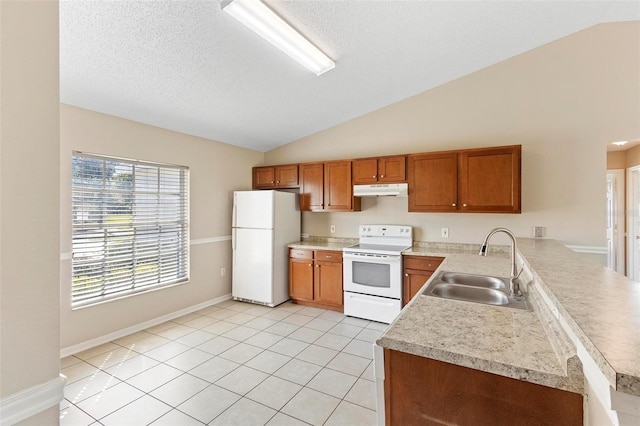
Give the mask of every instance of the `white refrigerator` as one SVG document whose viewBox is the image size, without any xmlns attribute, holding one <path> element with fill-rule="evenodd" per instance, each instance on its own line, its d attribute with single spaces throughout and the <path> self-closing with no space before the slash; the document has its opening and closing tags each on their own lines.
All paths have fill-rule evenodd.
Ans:
<svg viewBox="0 0 640 426">
<path fill-rule="evenodd" d="M 288 279 L 288 249 L 287 245 L 300 240 L 300 213 L 297 203 L 297 194 L 272 190 L 262 190 L 258 191 L 235 191 L 232 218 L 232 295 L 234 299 L 273 307 L 289 300 Z"/>
</svg>

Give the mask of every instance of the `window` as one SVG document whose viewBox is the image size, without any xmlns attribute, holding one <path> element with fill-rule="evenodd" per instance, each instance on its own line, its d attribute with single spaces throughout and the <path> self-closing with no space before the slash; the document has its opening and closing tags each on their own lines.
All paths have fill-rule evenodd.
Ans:
<svg viewBox="0 0 640 426">
<path fill-rule="evenodd" d="M 146 290 L 174 284 L 188 280 L 188 169 L 184 167 L 149 163 L 78 153 L 74 153 L 72 159 L 72 306 L 82 306 Z"/>
</svg>

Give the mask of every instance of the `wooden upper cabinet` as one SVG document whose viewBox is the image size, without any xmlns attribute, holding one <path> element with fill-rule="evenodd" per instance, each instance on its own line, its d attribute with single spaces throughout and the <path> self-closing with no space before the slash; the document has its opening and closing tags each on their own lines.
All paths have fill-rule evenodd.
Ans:
<svg viewBox="0 0 640 426">
<path fill-rule="evenodd" d="M 269 188 L 273 188 L 275 181 L 275 167 L 253 167 L 253 189 Z"/>
<path fill-rule="evenodd" d="M 521 213 L 521 146 L 512 146 L 461 151 L 459 155 L 459 194 L 461 212 Z"/>
<path fill-rule="evenodd" d="M 489 213 L 521 213 L 521 145 L 492 148 L 487 148 L 408 155 L 409 208 L 409 212 L 466 212 Z"/>
<path fill-rule="evenodd" d="M 268 166 L 253 168 L 253 189 L 284 188 L 298 187 L 298 164 L 292 164 L 290 165 Z"/>
<path fill-rule="evenodd" d="M 351 174 L 351 161 L 333 161 L 325 163 L 325 211 L 353 211 L 354 201 Z"/>
<path fill-rule="evenodd" d="M 302 211 L 359 211 L 361 207 L 360 198 L 353 196 L 353 189 L 351 181 L 351 160 L 320 163 L 310 163 L 300 164 L 300 207 Z"/>
<path fill-rule="evenodd" d="M 408 156 L 408 185 L 409 189 L 408 200 L 408 211 L 413 212 L 457 212 L 458 187 L 457 183 L 458 167 L 458 154 L 454 152 L 441 152 L 443 153 L 413 154 Z"/>
<path fill-rule="evenodd" d="M 375 158 L 359 159 L 353 160 L 353 184 L 397 183 L 406 181 L 406 156 L 398 156 Z"/>
<path fill-rule="evenodd" d="M 300 207 L 301 211 L 324 211 L 324 163 L 307 163 L 299 165 L 300 171 Z"/>
</svg>

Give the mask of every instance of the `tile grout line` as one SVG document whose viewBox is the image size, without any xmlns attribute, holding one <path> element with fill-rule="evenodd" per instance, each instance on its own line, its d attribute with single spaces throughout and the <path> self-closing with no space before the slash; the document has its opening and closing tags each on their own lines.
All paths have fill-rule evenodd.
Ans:
<svg viewBox="0 0 640 426">
<path fill-rule="evenodd" d="M 106 415 L 100 418 L 104 418 L 114 413 L 147 395 L 159 402 L 171 408 L 171 410 L 154 420 L 155 421 L 167 414 L 172 410 L 176 410 L 192 418 L 188 413 L 184 413 L 175 406 L 155 397 L 151 393 L 173 381 L 188 374 L 190 376 L 203 380 L 202 378 L 189 372 L 212 359 L 218 358 L 232 362 L 235 362 L 226 358 L 221 355 L 243 343 L 261 350 L 262 351 L 239 364 L 230 371 L 218 378 L 213 382 L 206 380 L 208 386 L 197 392 L 177 405 L 181 405 L 197 395 L 212 385 L 230 392 L 240 398 L 216 416 L 214 420 L 232 407 L 239 401 L 244 398 L 269 408 L 277 412 L 269 418 L 269 421 L 280 412 L 297 395 L 304 389 L 312 390 L 323 394 L 338 400 L 338 404 L 333 409 L 325 420 L 325 423 L 334 414 L 340 404 L 344 401 L 369 411 L 373 411 L 369 408 L 345 399 L 349 393 L 360 380 L 372 381 L 362 376 L 370 369 L 372 360 L 367 357 L 364 357 L 344 351 L 345 348 L 355 341 L 371 344 L 372 342 L 366 340 L 358 339 L 358 337 L 363 331 L 368 330 L 374 333 L 383 333 L 375 327 L 368 327 L 373 323 L 369 322 L 364 325 L 359 325 L 343 322 L 350 317 L 345 317 L 337 322 L 333 319 L 320 318 L 326 313 L 331 311 L 326 311 L 317 315 L 307 315 L 301 312 L 305 307 L 292 312 L 285 309 L 280 309 L 290 314 L 277 320 L 265 317 L 266 313 L 277 312 L 275 311 L 266 311 L 258 315 L 248 314 L 244 311 L 254 309 L 250 308 L 241 310 L 228 309 L 229 311 L 236 312 L 219 319 L 197 313 L 196 312 L 189 314 L 190 319 L 184 323 L 175 322 L 185 317 L 181 317 L 167 322 L 173 322 L 177 325 L 158 331 L 161 332 L 166 331 L 181 325 L 194 329 L 183 335 L 172 339 L 146 330 L 140 331 L 150 335 L 126 344 L 130 345 L 138 341 L 153 336 L 159 337 L 169 340 L 139 353 L 132 348 L 116 342 L 109 342 L 136 354 L 135 356 L 123 359 L 120 364 L 135 358 L 140 355 L 144 356 L 157 362 L 156 365 L 140 371 L 125 380 L 122 380 L 104 369 L 97 367 L 83 359 L 76 356 L 77 354 L 71 356 L 79 361 L 67 367 L 71 367 L 81 362 L 83 362 L 113 377 L 121 383 L 125 383 L 137 390 L 143 392 L 143 395 L 131 401 Z M 271 376 L 301 387 L 287 401 L 279 410 L 254 400 L 247 396 L 251 391 L 266 381 Z M 316 389 L 306 387 L 325 369 L 349 376 L 356 379 L 340 399 L 335 396 Z M 243 395 L 229 389 L 220 386 L 215 384 L 234 372 L 242 366 L 268 375 Z M 139 388 L 128 383 L 127 381 L 161 364 L 175 369 L 180 370 L 181 374 L 146 392 Z M 179 339 L 198 331 L 202 331 L 212 334 L 212 338 L 193 346 L 190 344 L 186 344 L 189 348 L 182 352 L 171 357 L 161 361 L 145 354 L 153 350 L 173 342 L 183 344 L 183 342 L 178 342 Z M 302 385 L 284 378 L 273 375 L 294 359 L 302 362 L 306 362 L 321 368 Z M 295 329 L 283 335 L 275 333 L 282 338 L 277 342 L 272 344 L 266 348 L 254 345 L 245 341 L 262 332 L 270 333 L 268 329 L 280 324 L 285 324 L 289 327 L 295 326 Z M 273 354 L 287 357 L 288 359 L 285 363 L 270 373 L 245 365 L 249 362 L 267 351 Z M 330 367 L 328 365 L 341 354 L 349 355 L 369 362 L 362 372 L 357 375 Z M 198 363 L 185 371 L 181 368 L 177 368 L 165 362 L 171 360 L 193 349 L 201 351 L 211 356 L 209 359 Z M 336 352 L 325 364 L 318 364 L 298 358 L 299 355 L 305 351 L 308 347 L 316 347 Z M 280 353 L 269 349 L 279 342 L 288 338 L 306 344 L 306 348 L 291 356 L 286 353 Z M 235 341 L 233 345 L 216 354 L 198 348 L 203 344 L 216 338 L 221 337 Z M 315 343 L 325 335 L 341 337 L 349 341 L 339 349 Z M 316 331 L 321 334 L 310 342 L 290 337 L 290 335 L 303 328 Z M 239 327 L 249 328 L 257 332 L 242 340 L 238 340 L 223 335 Z M 222 334 L 211 333 L 203 329 L 209 326 L 221 322 L 234 325 Z M 349 326 L 360 329 L 353 337 L 330 331 L 340 324 Z M 276 322 L 265 328 L 257 328 L 246 324 L 249 322 L 259 318 L 269 319 Z M 334 323 L 329 329 L 316 329 L 306 326 L 317 319 Z M 213 323 L 201 326 L 198 328 L 186 325 L 184 324 L 205 317 L 215 319 Z M 246 319 L 240 323 L 236 323 L 225 320 L 231 316 L 243 313 L 251 316 L 255 318 Z M 298 322 L 291 323 L 283 320 L 297 314 L 306 316 L 311 319 L 301 324 Z M 221 305 L 220 308 L 210 312 L 210 314 L 227 308 Z M 100 356 L 110 350 L 97 354 L 92 354 L 91 358 Z M 83 412 L 93 419 L 96 419 L 88 413 L 78 407 Z M 77 405 L 69 401 L 70 407 Z M 87 378 L 83 377 L 75 380 L 74 382 Z M 117 364 L 107 366 L 107 369 L 112 367 Z M 81 402 L 91 397 L 90 396 L 79 402 Z"/>
</svg>

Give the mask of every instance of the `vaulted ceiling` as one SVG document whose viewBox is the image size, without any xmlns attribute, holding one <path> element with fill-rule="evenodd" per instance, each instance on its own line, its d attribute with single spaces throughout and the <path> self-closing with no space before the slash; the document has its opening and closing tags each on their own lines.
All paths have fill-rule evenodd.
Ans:
<svg viewBox="0 0 640 426">
<path fill-rule="evenodd" d="M 605 22 L 640 19 L 640 1 L 408 1 L 386 0 L 345 1 L 327 0 L 264 1 L 279 15 L 301 32 L 337 63 L 334 69 L 318 77 L 300 66 L 222 11 L 219 0 L 111 1 L 61 0 L 60 5 L 60 96 L 63 103 L 213 140 L 262 151 L 266 151 L 409 97 L 588 27 Z"/>
</svg>

